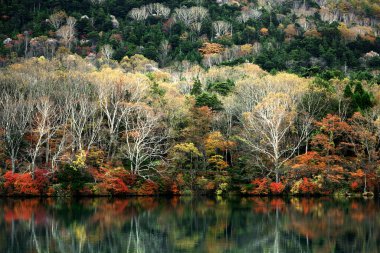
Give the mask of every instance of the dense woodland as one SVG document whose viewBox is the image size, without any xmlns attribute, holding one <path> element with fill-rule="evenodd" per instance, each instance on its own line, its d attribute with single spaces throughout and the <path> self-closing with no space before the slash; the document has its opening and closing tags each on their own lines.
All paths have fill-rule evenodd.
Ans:
<svg viewBox="0 0 380 253">
<path fill-rule="evenodd" d="M 98 0 L 80 1 L 2 1 L 0 5 L 0 132 L 0 165 L 1 171 L 0 192 L 5 195 L 83 195 L 226 194 L 230 192 L 261 195 L 276 194 L 312 195 L 370 193 L 379 191 L 380 119 L 380 36 L 380 5 L 378 1 L 330 0 L 304 1 L 213 1 L 199 0 L 150 2 L 146 1 Z"/>
</svg>

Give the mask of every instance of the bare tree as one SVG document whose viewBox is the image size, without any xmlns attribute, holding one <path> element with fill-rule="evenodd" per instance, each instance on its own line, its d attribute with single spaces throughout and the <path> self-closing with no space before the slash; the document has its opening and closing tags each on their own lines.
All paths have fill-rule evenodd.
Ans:
<svg viewBox="0 0 380 253">
<path fill-rule="evenodd" d="M 213 29 L 215 33 L 215 37 L 217 38 L 221 36 L 227 35 L 228 34 L 232 34 L 232 26 L 229 22 L 223 21 L 216 21 L 212 23 Z"/>
<path fill-rule="evenodd" d="M 209 14 L 207 9 L 203 7 L 199 7 L 195 6 L 197 7 L 192 7 L 189 9 L 190 13 L 194 18 L 194 22 L 203 22 L 204 19 L 208 17 Z"/>
<path fill-rule="evenodd" d="M 157 165 L 155 162 L 161 160 L 163 156 L 168 150 L 165 146 L 167 137 L 166 130 L 160 127 L 160 115 L 156 113 L 150 108 L 143 104 L 135 104 L 130 112 L 124 116 L 123 124 L 125 131 L 122 146 L 122 155 L 131 162 L 131 173 L 144 177 L 149 177 L 149 171 Z"/>
<path fill-rule="evenodd" d="M 197 34 L 199 34 L 201 31 L 202 25 L 203 24 L 199 22 L 195 22 L 190 25 L 190 30 L 196 33 Z"/>
<path fill-rule="evenodd" d="M 111 45 L 107 44 L 105 45 L 101 48 L 101 55 L 106 59 L 107 63 L 108 65 L 110 61 L 112 57 L 112 56 L 114 53 L 114 51 Z"/>
<path fill-rule="evenodd" d="M 51 159 L 51 171 L 57 170 L 58 163 L 61 159 L 64 152 L 70 148 L 72 144 L 69 139 L 70 139 L 69 120 L 70 117 L 69 106 L 64 106 L 59 112 L 57 122 L 57 127 L 55 133 L 51 137 L 51 139 L 47 142 L 49 145 L 49 151 Z"/>
<path fill-rule="evenodd" d="M 305 152 L 307 153 L 309 149 L 309 140 L 313 130 L 314 130 L 314 125 L 313 123 L 319 115 L 324 115 L 327 109 L 326 102 L 328 99 L 325 93 L 322 92 L 317 89 L 315 90 L 311 89 L 311 90 L 305 93 L 301 101 L 298 105 L 297 123 L 304 127 L 298 127 L 298 129 L 304 129 L 306 134 L 305 139 Z"/>
<path fill-rule="evenodd" d="M 75 39 L 75 34 L 76 32 L 75 27 L 76 23 L 76 19 L 72 17 L 68 17 L 66 20 L 66 25 L 63 26 L 58 29 L 56 33 L 59 38 L 60 36 L 61 40 L 61 41 L 65 46 L 66 47 L 70 49 L 71 48 L 71 44 Z"/>
<path fill-rule="evenodd" d="M 270 174 L 274 173 L 278 182 L 283 166 L 298 150 L 309 132 L 311 121 L 311 117 L 303 118 L 296 114 L 304 95 L 308 91 L 309 87 L 308 82 L 293 75 L 281 73 L 275 76 L 254 76 L 237 83 L 234 105 L 235 109 L 231 108 L 235 113 L 243 115 L 242 121 L 243 129 L 242 139 L 252 150 L 255 153 L 261 154 L 266 159 L 263 163 Z"/>
<path fill-rule="evenodd" d="M 208 17 L 208 11 L 206 8 L 202 7 L 193 7 L 189 8 L 184 7 L 175 9 L 174 13 L 174 17 L 177 22 L 182 22 L 185 26 L 189 27 L 194 23 L 199 22 L 197 23 L 202 23 L 204 19 Z"/>
<path fill-rule="evenodd" d="M 66 18 L 66 25 L 68 25 L 73 31 L 75 28 L 75 27 L 77 20 L 73 17 L 70 16 Z"/>
<path fill-rule="evenodd" d="M 374 117 L 374 112 L 369 111 L 363 115 L 357 111 L 349 120 L 349 122 L 352 127 L 352 132 L 351 141 L 355 151 L 356 155 L 356 161 L 358 168 L 362 169 L 364 173 L 364 182 L 363 193 L 367 193 L 367 178 L 369 173 L 376 171 L 377 167 L 377 162 L 376 162 L 379 158 L 379 152 L 378 147 L 379 141 L 378 126 L 379 120 L 373 121 Z"/>
<path fill-rule="evenodd" d="M 148 12 L 146 7 L 144 6 L 140 8 L 133 8 L 127 15 L 136 21 L 143 21 L 147 19 L 149 15 L 149 12 Z"/>
<path fill-rule="evenodd" d="M 29 149 L 30 165 L 29 169 L 31 170 L 32 176 L 34 179 L 34 174 L 36 162 L 37 157 L 39 156 L 42 148 L 44 144 L 48 142 L 52 135 L 54 135 L 56 124 L 55 125 L 56 115 L 56 109 L 50 100 L 46 97 L 41 97 L 37 102 L 35 107 L 36 111 L 31 126 L 31 131 L 30 133 L 32 138 L 31 145 Z"/>
<path fill-rule="evenodd" d="M 285 162 L 289 160 L 293 156 L 300 146 L 306 135 L 304 131 L 297 137 L 291 135 L 291 129 L 294 125 L 296 113 L 294 105 L 288 94 L 282 93 L 269 93 L 261 102 L 256 105 L 252 112 L 248 112 L 244 114 L 244 119 L 243 124 L 245 131 L 244 137 L 245 143 L 255 151 L 265 156 L 270 162 L 269 172 L 275 174 L 276 182 L 279 182 L 281 170 Z"/>
<path fill-rule="evenodd" d="M 91 147 L 95 142 L 99 132 L 101 124 L 102 118 L 97 114 L 98 108 L 95 103 L 92 103 L 86 95 L 82 96 L 77 96 L 77 98 L 70 103 L 70 131 L 73 138 L 73 147 L 75 151 L 83 150 L 90 151 Z"/>
<path fill-rule="evenodd" d="M 89 0 L 92 4 L 96 5 L 100 5 L 104 3 L 105 2 L 107 1 L 105 0 Z"/>
<path fill-rule="evenodd" d="M 171 11 L 170 8 L 169 8 L 164 5 L 160 3 L 151 3 L 146 6 L 147 12 L 148 10 L 149 15 L 156 17 L 168 18 L 170 14 Z"/>
<path fill-rule="evenodd" d="M 247 22 L 251 19 L 256 19 L 260 17 L 262 13 L 258 10 L 254 9 L 250 9 L 246 10 L 243 10 L 239 16 L 238 16 L 237 20 L 242 23 L 246 23 Z"/>
<path fill-rule="evenodd" d="M 119 69 L 103 68 L 101 71 L 93 73 L 91 77 L 95 86 L 95 92 L 96 100 L 94 101 L 94 105 L 98 105 L 99 109 L 98 115 L 105 120 L 102 123 L 105 128 L 100 130 L 104 131 L 102 135 L 99 135 L 100 140 L 98 144 L 103 145 L 103 149 L 107 151 L 107 155 L 108 159 L 112 159 L 116 153 L 122 129 L 122 124 L 124 116 L 131 110 L 131 103 L 136 103 L 145 98 L 149 89 L 149 80 L 145 75 L 141 74 L 124 73 Z"/>
<path fill-rule="evenodd" d="M 149 80 L 143 74 L 133 74 L 131 73 L 125 74 L 119 70 L 113 70 L 106 68 L 100 72 L 95 74 L 94 79 L 94 83 L 96 87 L 100 109 L 104 115 L 107 127 L 106 130 L 108 132 L 106 142 L 106 148 L 108 151 L 108 157 L 109 159 L 113 157 L 116 151 L 117 144 L 119 140 L 121 123 L 124 116 L 131 108 L 130 103 L 134 102 L 138 102 L 144 98 L 149 88 L 148 84 Z"/>
<path fill-rule="evenodd" d="M 110 86 L 110 87 L 99 86 L 99 99 L 101 108 L 107 120 L 107 126 L 109 135 L 108 148 L 108 158 L 113 158 L 118 141 L 120 127 L 124 116 L 129 109 L 129 105 L 125 100 L 125 87 L 123 83 L 118 83 L 120 84 Z"/>
<path fill-rule="evenodd" d="M 60 11 L 50 15 L 48 20 L 47 21 L 56 29 L 54 30 L 58 30 L 64 22 L 67 16 L 65 12 L 64 11 Z"/>
<path fill-rule="evenodd" d="M 188 8 L 184 7 L 180 8 L 175 9 L 174 14 L 174 20 L 177 22 L 182 22 L 186 27 L 190 26 L 193 21 L 193 17 L 191 16 Z"/>
<path fill-rule="evenodd" d="M 0 102 L 1 108 L 0 115 L 1 123 L 1 127 L 4 132 L 4 141 L 6 145 L 6 149 L 9 155 L 11 160 L 12 172 L 14 173 L 16 170 L 16 161 L 18 160 L 22 142 L 25 135 L 27 131 L 28 125 L 30 123 L 32 111 L 32 106 L 31 102 L 24 98 L 24 94 L 16 93 L 18 94 L 12 95 L 5 94 L 2 98 Z"/>
</svg>

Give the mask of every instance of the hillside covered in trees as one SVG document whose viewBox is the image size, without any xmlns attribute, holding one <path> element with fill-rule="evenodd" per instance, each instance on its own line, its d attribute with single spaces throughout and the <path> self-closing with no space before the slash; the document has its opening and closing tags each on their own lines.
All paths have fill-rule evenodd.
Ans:
<svg viewBox="0 0 380 253">
<path fill-rule="evenodd" d="M 43 56 L 50 59 L 57 51 L 65 49 L 92 60 L 103 58 L 120 61 L 124 58 L 139 54 L 158 63 L 162 67 L 187 61 L 209 67 L 214 65 L 242 63 L 246 61 L 255 62 L 267 71 L 281 71 L 286 70 L 306 76 L 313 75 L 327 69 L 339 69 L 345 72 L 353 70 L 377 69 L 380 65 L 380 42 L 379 38 L 380 4 L 375 0 L 358 1 L 350 0 L 305 0 L 301 1 L 277 0 L 190 0 L 174 1 L 168 0 L 157 3 L 153 1 L 97 0 L 74 1 L 60 0 L 34 1 L 21 1 L 3 0 L 0 4 L 0 51 L 2 65 L 15 61 L 19 57 Z"/>
<path fill-rule="evenodd" d="M 96 0 L 81 1 L 4 1 L 0 2 L 0 128 L 0 195 L 83 195 L 222 194 L 233 192 L 258 195 L 277 194 L 313 195 L 379 192 L 380 112 L 380 36 L 380 4 L 376 0 L 257 1 L 149 1 Z"/>
</svg>

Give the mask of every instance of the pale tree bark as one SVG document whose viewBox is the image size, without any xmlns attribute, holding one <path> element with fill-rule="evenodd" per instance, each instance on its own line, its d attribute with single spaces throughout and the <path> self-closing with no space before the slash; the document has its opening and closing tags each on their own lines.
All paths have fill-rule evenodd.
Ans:
<svg viewBox="0 0 380 253">
<path fill-rule="evenodd" d="M 262 13 L 258 10 L 254 9 L 249 9 L 247 10 L 243 10 L 239 16 L 237 17 L 237 21 L 242 22 L 240 23 L 245 23 L 249 21 L 251 19 L 256 19 L 260 17 Z"/>
<path fill-rule="evenodd" d="M 112 59 L 112 57 L 114 53 L 114 51 L 111 45 L 108 44 L 104 45 L 101 49 L 101 54 L 106 60 L 107 64 L 109 64 L 111 59 Z"/>
<path fill-rule="evenodd" d="M 32 143 L 29 149 L 30 164 L 29 168 L 32 174 L 33 179 L 36 165 L 36 160 L 40 154 L 42 149 L 43 145 L 47 143 L 56 130 L 56 118 L 57 120 L 56 112 L 56 108 L 48 98 L 42 96 L 37 102 L 35 107 L 36 111 L 31 126 L 30 133 L 32 137 Z"/>
<path fill-rule="evenodd" d="M 276 178 L 276 182 L 279 182 L 280 178 L 281 170 L 285 162 L 289 160 L 297 151 L 305 137 L 305 133 L 304 132 L 295 140 L 289 137 L 291 128 L 294 124 L 295 111 L 288 95 L 279 93 L 270 93 L 263 101 L 256 106 L 253 111 L 244 115 L 245 117 L 243 124 L 245 130 L 244 141 L 256 152 L 267 157 L 270 162 L 270 168 L 267 168 L 270 173 L 274 173 Z"/>
<path fill-rule="evenodd" d="M 297 116 L 296 122 L 298 126 L 297 130 L 298 129 L 302 129 L 305 131 L 306 135 L 304 142 L 305 148 L 305 153 L 309 152 L 309 143 L 310 137 L 314 128 L 314 122 L 319 115 L 324 115 L 327 108 L 326 103 L 327 98 L 326 94 L 320 91 L 316 90 L 311 90 L 306 93 L 303 97 L 301 102 L 298 107 L 299 112 Z"/>
<path fill-rule="evenodd" d="M 69 130 L 67 124 L 68 126 L 68 116 L 66 116 L 60 120 L 62 120 L 62 123 L 59 129 L 57 129 L 55 139 L 54 137 L 54 142 L 55 146 L 50 149 L 51 163 L 50 169 L 52 172 L 56 170 L 58 166 L 58 162 L 60 161 L 63 154 L 67 149 L 70 149 L 72 144 L 69 140 Z"/>
<path fill-rule="evenodd" d="M 70 109 L 70 131 L 73 138 L 73 149 L 76 151 L 84 150 L 89 151 L 93 145 L 97 142 L 98 135 L 101 127 L 102 119 L 102 114 L 100 109 L 95 102 L 90 101 L 87 97 L 83 96 L 79 96 L 76 100 L 71 101 L 69 111 Z"/>
<path fill-rule="evenodd" d="M 309 83 L 293 75 L 287 74 L 279 74 L 275 76 L 254 77 L 237 84 L 235 97 L 236 105 L 236 112 L 243 115 L 242 121 L 243 131 L 241 140 L 247 144 L 255 154 L 262 158 L 266 170 L 271 174 L 275 174 L 276 181 L 279 182 L 284 165 L 288 160 L 294 156 L 307 136 L 311 121 L 311 117 L 302 118 L 297 115 L 297 109 L 302 100 L 303 95 L 307 92 Z"/>
<path fill-rule="evenodd" d="M 357 158 L 358 164 L 358 168 L 363 170 L 364 174 L 364 182 L 363 193 L 367 193 L 367 178 L 368 174 L 375 171 L 377 166 L 377 162 L 376 162 L 379 158 L 379 153 L 378 146 L 380 141 L 379 128 L 379 120 L 373 121 L 374 116 L 370 111 L 363 115 L 363 114 L 357 112 L 348 120 L 353 129 L 352 135 L 350 136 Z"/>
<path fill-rule="evenodd" d="M 67 16 L 65 12 L 64 11 L 60 11 L 50 15 L 48 21 L 54 28 L 56 30 L 58 30 L 64 22 Z"/>
<path fill-rule="evenodd" d="M 149 13 L 144 5 L 143 7 L 139 8 L 133 8 L 128 14 L 129 17 L 136 21 L 144 21 L 148 18 L 149 14 Z"/>
<path fill-rule="evenodd" d="M 119 139 L 119 132 L 122 121 L 125 115 L 128 111 L 130 109 L 128 103 L 124 101 L 124 99 L 120 93 L 115 89 L 111 87 L 111 88 L 107 90 L 105 89 L 101 90 L 100 95 L 100 103 L 101 109 L 106 117 L 108 134 L 109 139 L 108 144 L 108 159 L 112 159 L 115 153 L 117 144 Z"/>
<path fill-rule="evenodd" d="M 96 84 L 97 84 L 98 101 L 99 101 L 100 109 L 105 119 L 108 133 L 106 147 L 107 145 L 108 156 L 107 154 L 108 159 L 112 159 L 114 157 L 121 132 L 121 127 L 124 116 L 131 110 L 131 103 L 136 103 L 140 101 L 145 97 L 149 87 L 147 83 L 146 77 L 136 74 L 129 74 L 118 77 L 119 73 L 114 77 L 111 75 L 115 73 L 109 73 L 108 76 L 101 76 Z"/>
<path fill-rule="evenodd" d="M 106 0 L 88 0 L 94 5 L 100 5 L 106 2 Z"/>
<path fill-rule="evenodd" d="M 24 98 L 24 95 L 20 93 L 15 93 L 17 94 L 11 96 L 7 94 L 2 96 L 0 103 L 1 113 L 0 111 L 1 127 L 4 132 L 4 141 L 6 145 L 6 150 L 11 160 L 12 172 L 14 173 L 17 168 L 16 163 L 19 158 L 21 146 L 24 137 L 27 131 L 31 118 L 33 108 L 32 104 L 29 100 Z"/>
<path fill-rule="evenodd" d="M 121 152 L 124 157 L 130 161 L 131 165 L 131 173 L 144 177 L 149 177 L 151 170 L 155 168 L 156 164 L 155 162 L 162 160 L 164 154 L 167 152 L 166 141 L 168 137 L 166 130 L 160 127 L 161 116 L 153 111 L 152 109 L 143 104 L 135 104 L 129 113 L 125 115 L 123 122 L 124 129 L 125 129 Z"/>
<path fill-rule="evenodd" d="M 160 3 L 151 3 L 153 4 L 149 4 L 146 6 L 147 12 L 148 10 L 149 15 L 156 17 L 168 18 L 170 14 L 170 8 L 169 8 L 164 5 Z"/>
<path fill-rule="evenodd" d="M 75 39 L 75 34 L 76 32 L 75 27 L 76 23 L 76 19 L 72 17 L 68 17 L 66 20 L 66 25 L 63 26 L 58 29 L 56 33 L 58 37 L 60 37 L 63 44 L 69 49 L 71 49 L 71 45 L 72 43 Z"/>
<path fill-rule="evenodd" d="M 213 29 L 215 33 L 215 38 L 216 38 L 229 34 L 233 35 L 232 34 L 232 26 L 229 22 L 223 21 L 216 21 L 212 23 Z"/>
<path fill-rule="evenodd" d="M 200 24 L 207 18 L 209 14 L 207 9 L 203 7 L 192 7 L 190 8 L 182 7 L 174 10 L 174 19 L 175 21 L 183 23 L 185 26 L 190 28 L 192 24 L 196 23 L 200 23 Z"/>
</svg>

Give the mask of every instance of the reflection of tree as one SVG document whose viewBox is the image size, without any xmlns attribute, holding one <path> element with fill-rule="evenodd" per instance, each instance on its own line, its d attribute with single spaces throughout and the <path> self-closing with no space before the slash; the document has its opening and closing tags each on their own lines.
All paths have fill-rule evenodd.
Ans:
<svg viewBox="0 0 380 253">
<path fill-rule="evenodd" d="M 17 252 L 97 253 L 136 252 L 146 253 L 171 252 L 324 252 L 376 252 L 380 246 L 378 229 L 380 221 L 377 214 L 379 207 L 375 201 L 351 201 L 338 202 L 327 199 L 278 199 L 260 198 L 220 200 L 188 198 L 160 199 L 148 198 L 112 199 L 87 199 L 78 201 L 56 200 L 9 200 L 0 202 L 0 242 L 0 252 L 10 253 Z"/>
<path fill-rule="evenodd" d="M 241 221 L 237 215 L 236 220 L 240 222 L 237 227 L 243 226 L 243 224 L 247 224 L 245 228 L 241 230 L 240 239 L 237 245 L 241 245 L 241 252 L 271 252 L 275 253 L 282 252 L 308 252 L 301 242 L 299 237 L 289 231 L 286 230 L 287 216 L 287 211 L 285 202 L 280 199 L 256 198 L 252 198 L 244 204 L 250 207 L 253 211 L 246 215 L 246 220 Z"/>
</svg>

